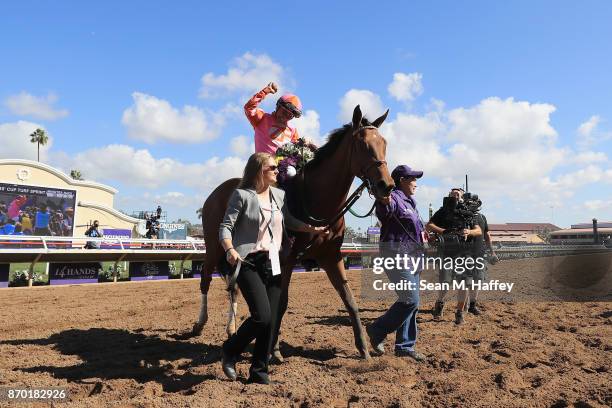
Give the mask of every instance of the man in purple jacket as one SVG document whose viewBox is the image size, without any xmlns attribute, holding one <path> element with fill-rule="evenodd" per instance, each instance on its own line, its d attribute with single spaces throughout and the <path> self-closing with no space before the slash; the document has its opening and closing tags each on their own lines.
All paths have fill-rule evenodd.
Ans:
<svg viewBox="0 0 612 408">
<path fill-rule="evenodd" d="M 416 258 L 422 255 L 425 236 L 425 230 L 413 197 L 417 187 L 417 179 L 423 176 L 423 171 L 416 171 L 405 165 L 401 165 L 395 168 L 391 174 L 396 186 L 387 200 L 379 200 L 376 204 L 376 214 L 381 223 L 380 256 L 388 258 L 395 258 L 397 254 Z M 416 319 L 419 303 L 419 279 L 422 265 L 416 266 L 410 261 L 407 268 L 400 268 L 384 269 L 390 282 L 397 283 L 403 282 L 409 283 L 413 289 L 396 289 L 398 299 L 386 312 L 366 328 L 375 352 L 379 354 L 384 354 L 384 341 L 387 335 L 396 332 L 395 349 L 395 356 L 409 357 L 419 362 L 424 360 L 424 356 L 415 350 L 417 335 L 417 324 Z"/>
</svg>

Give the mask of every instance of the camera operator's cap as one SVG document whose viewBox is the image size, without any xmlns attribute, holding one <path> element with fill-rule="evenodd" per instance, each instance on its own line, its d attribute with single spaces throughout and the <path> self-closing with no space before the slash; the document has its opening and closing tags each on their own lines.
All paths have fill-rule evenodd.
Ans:
<svg viewBox="0 0 612 408">
<path fill-rule="evenodd" d="M 394 180 L 396 180 L 402 177 L 405 178 L 412 177 L 419 178 L 423 176 L 423 171 L 420 171 L 412 170 L 409 166 L 405 165 L 399 165 L 392 171 L 391 176 Z"/>
</svg>

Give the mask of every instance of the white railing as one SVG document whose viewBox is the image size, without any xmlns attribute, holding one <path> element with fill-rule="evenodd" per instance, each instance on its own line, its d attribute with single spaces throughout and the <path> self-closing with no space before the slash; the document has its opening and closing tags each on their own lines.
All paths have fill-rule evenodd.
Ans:
<svg viewBox="0 0 612 408">
<path fill-rule="evenodd" d="M 37 236 L 0 235 L 0 251 L 30 249 L 43 249 L 47 251 L 56 250 L 67 250 L 84 249 L 88 242 L 94 243 L 98 244 L 100 248 L 94 248 L 100 250 L 172 250 L 179 251 L 184 250 L 201 251 L 205 250 L 205 244 L 203 240 L 164 240 L 115 238 L 73 237 Z"/>
</svg>

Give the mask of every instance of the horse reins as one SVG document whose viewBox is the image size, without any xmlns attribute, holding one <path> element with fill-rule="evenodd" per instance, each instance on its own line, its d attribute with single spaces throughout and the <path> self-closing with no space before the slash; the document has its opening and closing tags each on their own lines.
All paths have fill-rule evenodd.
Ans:
<svg viewBox="0 0 612 408">
<path fill-rule="evenodd" d="M 360 218 L 364 218 L 371 215 L 375 207 L 375 202 L 367 215 L 359 216 L 350 209 L 360 197 L 366 187 L 371 194 L 373 188 L 370 181 L 367 177 L 367 173 L 372 168 L 387 164 L 387 162 L 382 160 L 376 160 L 369 165 L 364 169 L 357 176 L 362 182 L 360 186 L 349 196 L 341 206 L 341 210 L 329 221 L 313 217 L 307 209 L 306 200 L 306 195 L 304 194 L 305 180 L 305 168 L 301 172 L 301 183 L 302 187 L 300 190 L 302 197 L 302 208 L 308 221 L 320 224 L 326 224 L 325 232 L 348 212 Z M 303 250 L 297 255 L 296 260 L 300 260 L 303 255 L 312 247 L 318 236 L 316 234 L 308 243 Z M 367 126 L 362 126 L 352 132 L 353 136 L 365 129 L 378 129 L 375 126 L 369 125 Z M 352 160 L 353 152 L 352 146 L 349 162 L 349 167 Z"/>
</svg>

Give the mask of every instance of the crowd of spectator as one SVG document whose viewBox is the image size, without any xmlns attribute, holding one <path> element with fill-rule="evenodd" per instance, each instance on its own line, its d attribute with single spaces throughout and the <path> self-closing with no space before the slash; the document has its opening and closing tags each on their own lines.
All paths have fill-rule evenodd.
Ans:
<svg viewBox="0 0 612 408">
<path fill-rule="evenodd" d="M 74 213 L 74 209 L 62 199 L 57 203 L 47 199 L 45 202 L 40 202 L 37 197 L 28 197 L 24 195 L 20 195 L 9 201 L 0 199 L 0 235 L 25 235 L 48 236 L 72 236 Z"/>
</svg>

